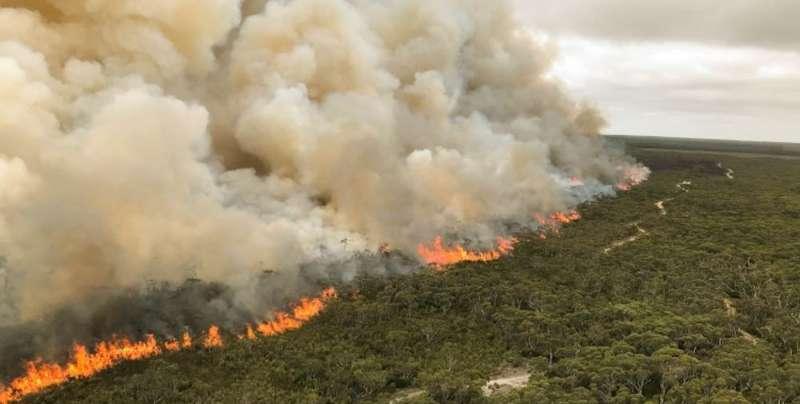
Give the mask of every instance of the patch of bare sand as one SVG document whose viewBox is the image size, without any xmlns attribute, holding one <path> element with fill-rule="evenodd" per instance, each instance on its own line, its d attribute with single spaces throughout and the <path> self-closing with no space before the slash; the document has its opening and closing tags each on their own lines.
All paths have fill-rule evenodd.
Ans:
<svg viewBox="0 0 800 404">
<path fill-rule="evenodd" d="M 488 381 L 482 388 L 483 395 L 488 397 L 499 394 L 503 394 L 514 390 L 521 389 L 527 386 L 530 380 L 531 373 L 524 369 L 511 369 Z"/>
<path fill-rule="evenodd" d="M 735 317 L 737 314 L 733 301 L 725 297 L 722 301 L 726 311 L 726 315 L 729 317 Z M 748 342 L 754 345 L 759 344 L 759 339 L 741 328 L 737 328 L 737 331 L 742 338 Z"/>
<path fill-rule="evenodd" d="M 420 397 L 426 393 L 426 391 L 421 389 L 408 389 L 400 391 L 396 394 L 394 398 L 389 401 L 389 404 L 398 404 Z"/>
</svg>

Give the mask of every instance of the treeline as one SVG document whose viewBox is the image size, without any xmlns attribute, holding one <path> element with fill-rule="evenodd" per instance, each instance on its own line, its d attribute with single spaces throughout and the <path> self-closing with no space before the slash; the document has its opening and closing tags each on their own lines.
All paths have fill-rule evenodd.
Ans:
<svg viewBox="0 0 800 404">
<path fill-rule="evenodd" d="M 800 156 L 800 143 L 764 142 L 705 139 L 665 137 L 641 136 L 609 135 L 605 137 L 612 143 L 620 143 L 632 149 L 641 148 L 694 151 L 701 152 L 716 152 L 762 154 L 781 156 Z"/>
</svg>

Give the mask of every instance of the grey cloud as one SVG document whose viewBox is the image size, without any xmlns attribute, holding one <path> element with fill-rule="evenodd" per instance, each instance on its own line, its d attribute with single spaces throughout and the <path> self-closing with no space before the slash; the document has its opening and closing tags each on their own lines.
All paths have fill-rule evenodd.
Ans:
<svg viewBox="0 0 800 404">
<path fill-rule="evenodd" d="M 681 41 L 713 43 L 738 46 L 748 46 L 800 50 L 800 24 L 796 21 L 800 14 L 800 2 L 793 0 L 733 0 L 729 1 L 707 0 L 657 0 L 647 1 L 625 0 L 564 0 L 560 1 L 542 0 L 517 0 L 523 20 L 541 30 L 552 32 L 620 40 L 643 41 Z"/>
</svg>

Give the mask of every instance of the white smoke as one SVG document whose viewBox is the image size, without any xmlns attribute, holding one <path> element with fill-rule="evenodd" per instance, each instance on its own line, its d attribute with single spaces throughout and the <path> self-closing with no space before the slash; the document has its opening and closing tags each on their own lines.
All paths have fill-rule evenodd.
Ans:
<svg viewBox="0 0 800 404">
<path fill-rule="evenodd" d="M 509 224 L 530 224 L 532 213 L 562 210 L 611 189 L 633 165 L 621 156 L 607 152 L 597 134 L 604 121 L 593 109 L 572 102 L 546 74 L 555 52 L 533 39 L 515 21 L 508 3 L 473 0 L 296 0 L 290 1 L 174 0 L 17 0 L 0 2 L 0 211 L 0 255 L 6 257 L 8 275 L 21 318 L 29 318 L 101 287 L 123 287 L 149 280 L 179 281 L 189 275 L 238 286 L 265 269 L 280 271 L 288 283 L 301 265 L 320 260 L 336 260 L 386 244 L 412 255 L 416 245 L 447 231 L 479 241 L 490 241 Z M 588 185 L 579 190 L 564 184 L 573 175 Z"/>
</svg>

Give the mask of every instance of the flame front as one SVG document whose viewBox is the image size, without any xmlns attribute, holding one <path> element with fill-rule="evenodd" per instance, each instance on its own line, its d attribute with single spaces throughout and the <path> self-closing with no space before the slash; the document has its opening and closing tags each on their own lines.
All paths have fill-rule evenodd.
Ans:
<svg viewBox="0 0 800 404">
<path fill-rule="evenodd" d="M 645 167 L 629 167 L 624 170 L 624 178 L 621 182 L 616 185 L 616 188 L 621 191 L 626 192 L 630 191 L 633 188 L 647 181 L 651 173 L 649 169 Z"/>
<path fill-rule="evenodd" d="M 191 348 L 192 344 L 192 337 L 188 332 L 184 332 L 182 336 L 180 341 L 171 339 L 164 343 L 164 347 L 166 351 L 172 352 L 181 351 L 179 350 Z"/>
<path fill-rule="evenodd" d="M 215 326 L 211 326 L 208 331 L 206 337 L 203 342 L 203 347 L 208 348 L 213 348 L 222 347 L 223 345 L 222 339 L 219 331 L 219 327 Z"/>
<path fill-rule="evenodd" d="M 255 330 L 262 336 L 272 336 L 277 335 L 300 328 L 305 323 L 319 314 L 325 308 L 327 301 L 336 297 L 336 291 L 332 287 L 324 291 L 319 297 L 311 299 L 305 298 L 301 299 L 294 308 L 291 313 L 281 312 L 276 312 L 274 316 L 275 320 L 261 323 L 255 326 Z M 248 325 L 247 333 L 241 338 L 256 339 L 256 334 L 252 326 Z"/>
<path fill-rule="evenodd" d="M 561 226 L 580 220 L 583 216 L 576 210 L 572 210 L 568 212 L 555 212 L 548 216 L 545 216 L 541 214 L 534 214 L 534 219 L 539 223 L 539 237 L 543 239 L 547 239 L 547 233 L 552 232 L 558 234 L 560 231 Z"/>
<path fill-rule="evenodd" d="M 444 247 L 442 236 L 438 236 L 430 247 L 423 244 L 419 245 L 417 250 L 419 255 L 426 264 L 441 268 L 463 262 L 487 262 L 496 260 L 512 252 L 515 245 L 518 241 L 516 238 L 506 238 L 498 237 L 496 249 L 489 251 L 470 251 L 458 244 L 452 247 Z"/>
<path fill-rule="evenodd" d="M 470 251 L 459 244 L 449 247 L 444 246 L 443 238 L 439 235 L 430 246 L 423 244 L 418 245 L 417 250 L 419 256 L 423 262 L 440 270 L 446 267 L 463 262 L 487 262 L 496 260 L 511 253 L 519 240 L 513 237 L 497 237 L 497 246 L 494 250 L 486 251 Z M 558 233 L 562 225 L 568 224 L 581 219 L 581 215 L 576 209 L 566 212 L 555 212 L 548 216 L 535 213 L 534 217 L 539 224 L 539 236 L 544 239 L 549 231 Z"/>
<path fill-rule="evenodd" d="M 74 345 L 71 360 L 65 365 L 45 362 L 38 360 L 26 363 L 26 371 L 24 375 L 11 381 L 8 387 L 4 388 L 0 385 L 0 404 L 5 404 L 19 400 L 26 396 L 40 392 L 50 387 L 64 383 L 72 379 L 85 379 L 125 361 L 132 361 L 150 358 L 166 352 L 175 352 L 192 348 L 194 344 L 190 334 L 185 331 L 180 340 L 172 339 L 159 343 L 154 335 L 149 335 L 141 342 L 132 342 L 127 338 L 116 338 L 96 344 L 92 354 L 86 346 L 79 344 Z M 276 320 L 260 324 L 257 329 L 264 336 L 276 335 L 298 329 L 321 312 L 325 307 L 327 301 L 336 297 L 336 289 L 328 288 L 318 298 L 302 298 L 290 314 L 281 312 L 276 313 Z M 206 333 L 201 346 L 211 349 L 224 346 L 219 327 L 212 325 Z M 255 339 L 256 335 L 252 327 L 248 325 L 246 338 Z"/>
<path fill-rule="evenodd" d="M 108 342 L 100 342 L 95 346 L 94 353 L 90 353 L 86 346 L 79 344 L 74 345 L 73 349 L 72 360 L 65 365 L 43 362 L 39 360 L 27 363 L 25 375 L 12 381 L 9 387 L 0 392 L 0 404 L 18 400 L 25 396 L 39 392 L 51 386 L 64 383 L 70 379 L 77 379 L 89 377 L 124 361 L 139 360 L 162 354 L 162 349 L 154 335 L 148 335 L 144 341 L 132 342 L 126 338 L 116 338 Z"/>
</svg>

